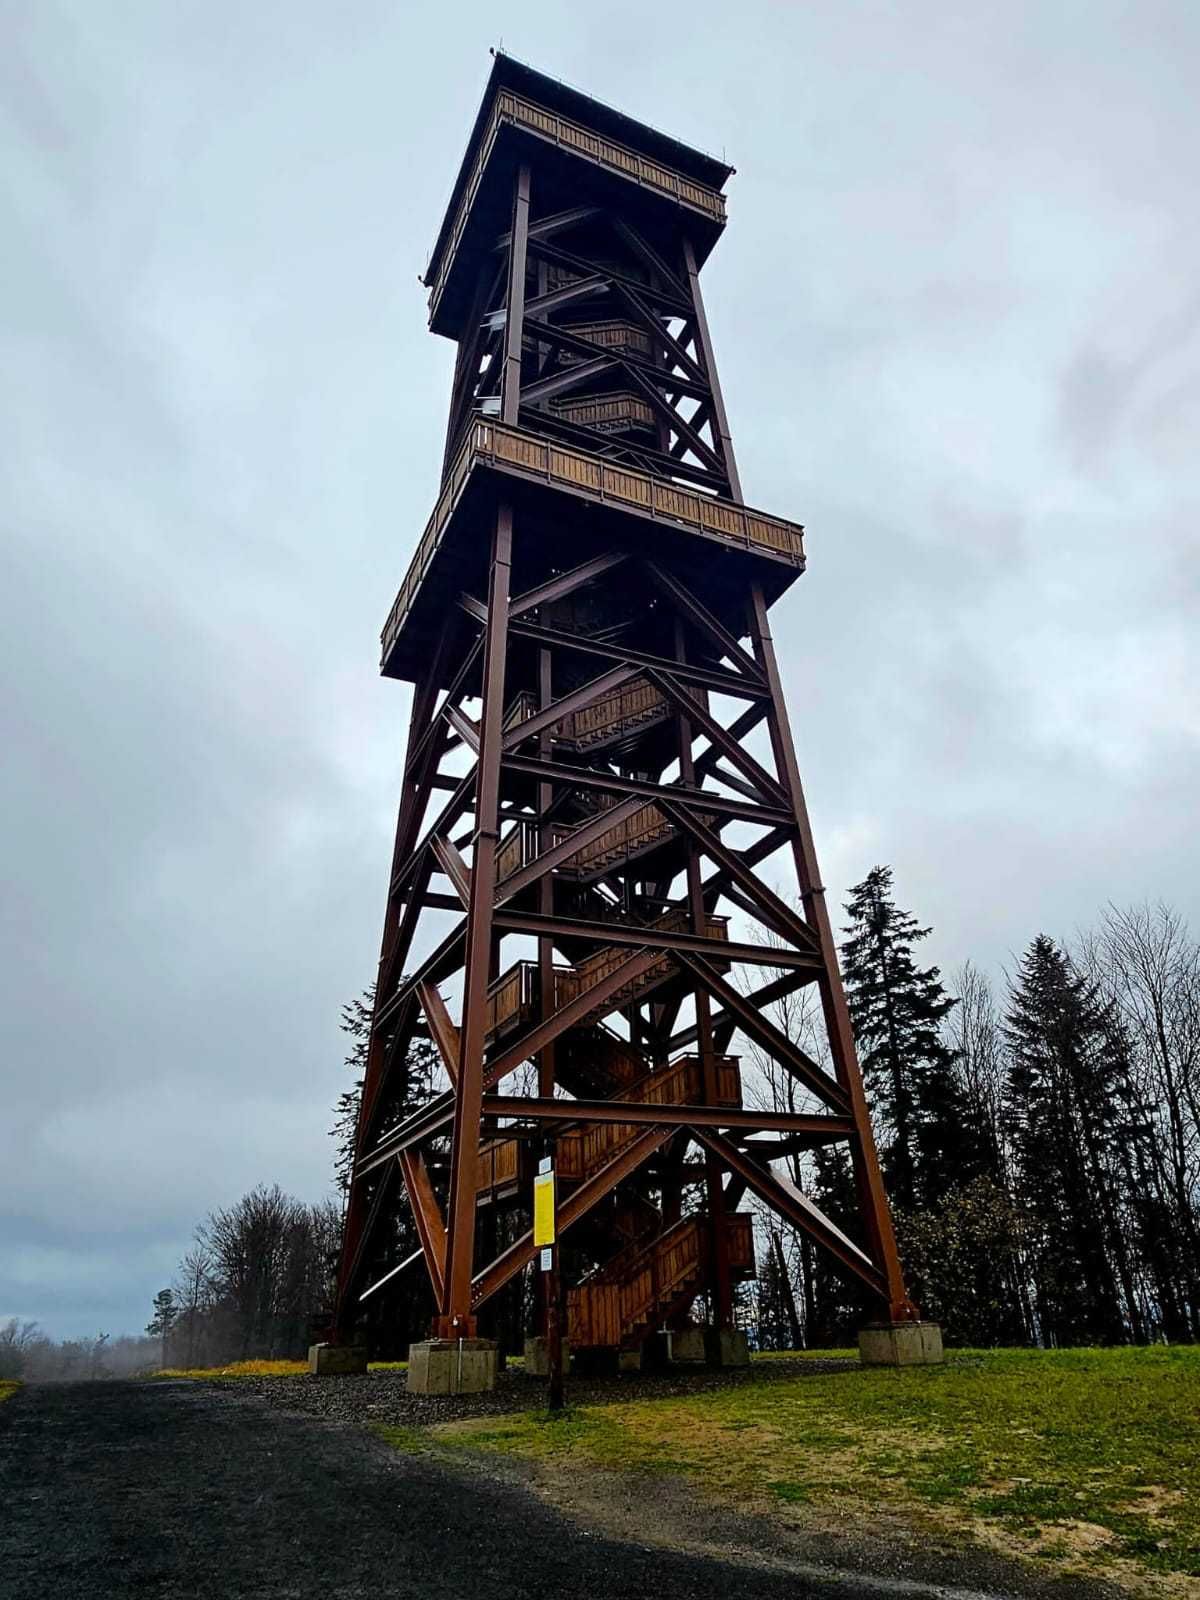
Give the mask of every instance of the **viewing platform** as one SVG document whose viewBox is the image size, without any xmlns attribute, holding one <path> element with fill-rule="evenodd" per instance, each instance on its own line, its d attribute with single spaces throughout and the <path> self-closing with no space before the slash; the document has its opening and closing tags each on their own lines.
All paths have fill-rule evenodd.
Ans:
<svg viewBox="0 0 1200 1600">
<path fill-rule="evenodd" d="M 726 205 L 721 189 L 733 171 L 730 166 L 588 97 L 498 51 L 424 278 L 429 294 L 429 326 L 436 333 L 458 338 L 467 308 L 472 268 L 482 250 L 491 250 L 510 220 L 513 173 L 519 160 L 537 160 L 542 183 L 560 187 L 563 205 L 606 201 L 653 224 L 655 212 L 686 213 L 700 259 L 706 257 L 726 223 Z"/>
<path fill-rule="evenodd" d="M 382 674 L 408 680 L 428 668 L 431 643 L 441 635 L 462 590 L 482 586 L 489 544 L 479 536 L 481 514 L 498 479 L 526 514 L 519 522 L 516 536 L 539 538 L 548 560 L 572 566 L 592 553 L 624 542 L 632 550 L 650 552 L 658 541 L 678 552 L 680 540 L 701 539 L 713 608 L 727 610 L 732 578 L 744 585 L 749 566 L 762 583 L 769 603 L 805 569 L 803 526 L 627 466 L 520 428 L 479 418 L 471 425 L 452 464 L 382 632 Z M 737 575 L 711 559 L 716 550 L 736 559 L 743 570 Z M 564 526 L 573 525 L 571 543 L 554 550 Z M 593 510 L 587 527 L 579 527 L 580 505 Z"/>
</svg>

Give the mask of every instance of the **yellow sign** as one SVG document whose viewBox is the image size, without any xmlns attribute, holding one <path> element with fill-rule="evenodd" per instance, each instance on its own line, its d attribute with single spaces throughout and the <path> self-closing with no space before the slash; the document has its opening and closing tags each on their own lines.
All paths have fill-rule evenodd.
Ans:
<svg viewBox="0 0 1200 1600">
<path fill-rule="evenodd" d="M 537 1247 L 553 1245 L 555 1241 L 555 1181 L 553 1172 L 535 1176 L 534 1181 L 534 1208 L 533 1227 L 534 1243 Z"/>
</svg>

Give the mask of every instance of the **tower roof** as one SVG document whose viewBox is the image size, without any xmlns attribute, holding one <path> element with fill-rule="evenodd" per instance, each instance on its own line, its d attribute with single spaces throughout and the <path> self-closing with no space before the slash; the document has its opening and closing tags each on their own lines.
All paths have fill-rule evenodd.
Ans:
<svg viewBox="0 0 1200 1600">
<path fill-rule="evenodd" d="M 493 64 L 439 231 L 423 277 L 431 287 L 438 277 L 456 218 L 498 95 L 505 89 L 604 135 L 718 192 L 736 168 L 621 112 L 499 50 L 493 50 Z"/>
</svg>

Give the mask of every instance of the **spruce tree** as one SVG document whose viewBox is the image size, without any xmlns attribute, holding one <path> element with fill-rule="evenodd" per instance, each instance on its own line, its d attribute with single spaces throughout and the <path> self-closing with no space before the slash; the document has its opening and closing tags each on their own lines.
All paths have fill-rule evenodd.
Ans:
<svg viewBox="0 0 1200 1600">
<path fill-rule="evenodd" d="M 809 1348 L 852 1346 L 859 1330 L 876 1312 L 865 1288 L 836 1267 L 827 1252 L 814 1246 L 807 1236 L 801 1235 L 801 1258 L 803 1269 L 805 1343 Z M 852 1238 L 857 1232 L 857 1198 L 851 1160 L 845 1145 L 827 1145 L 810 1152 L 811 1169 L 803 1185 L 821 1211 Z"/>
<path fill-rule="evenodd" d="M 353 1086 L 339 1094 L 334 1110 L 334 1123 L 329 1132 L 335 1141 L 334 1174 L 337 1187 L 344 1197 L 348 1191 L 374 1006 L 374 985 L 343 1007 L 340 1028 L 353 1040 L 344 1064 L 354 1075 Z M 420 1108 L 431 1098 L 433 1078 L 437 1060 L 434 1047 L 428 1039 L 411 1040 L 403 1067 L 397 1063 L 387 1104 L 380 1113 L 379 1124 L 383 1127 Z"/>
<path fill-rule="evenodd" d="M 348 1195 L 374 1008 L 373 985 L 342 1008 L 341 1028 L 352 1041 L 344 1063 L 354 1076 L 352 1087 L 339 1094 L 330 1135 L 335 1141 L 334 1175 L 345 1205 Z M 370 1301 L 365 1320 L 373 1326 L 369 1342 L 382 1354 L 403 1355 L 408 1337 L 427 1321 L 432 1309 L 427 1274 L 416 1271 L 402 1275 L 393 1286 Z M 435 1047 L 428 1038 L 411 1038 L 404 1059 L 396 1061 L 376 1121 L 377 1134 L 430 1102 L 439 1059 Z M 374 1267 L 380 1274 L 407 1257 L 420 1246 L 416 1226 L 409 1207 L 403 1205 L 395 1212 L 388 1227 L 377 1231 L 373 1244 Z"/>
<path fill-rule="evenodd" d="M 168 1363 L 168 1341 L 180 1311 L 171 1288 L 165 1288 L 156 1295 L 153 1302 L 153 1318 L 146 1328 L 147 1335 L 161 1339 L 161 1365 L 165 1368 Z"/>
<path fill-rule="evenodd" d="M 938 967 L 918 968 L 913 949 L 930 932 L 892 901 L 892 869 L 877 865 L 853 891 L 846 908 L 851 919 L 841 951 L 843 976 L 864 1078 L 877 1119 L 883 1166 L 893 1204 L 903 1213 L 936 1204 L 950 1189 L 975 1177 L 981 1165 L 980 1136 L 955 1069 L 955 1055 L 942 1038 L 942 1024 L 956 1002 L 942 986 Z"/>
<path fill-rule="evenodd" d="M 1120 1341 L 1137 1315 L 1127 1245 L 1118 1210 L 1118 1183 L 1128 1122 L 1125 1112 L 1127 1068 L 1120 1031 L 1095 988 L 1051 938 L 1041 934 L 1026 951 L 1011 987 L 1005 1028 L 1009 1057 L 1004 1101 L 1017 1195 L 1034 1231 L 1030 1261 L 1041 1339 L 1053 1344 Z"/>
</svg>

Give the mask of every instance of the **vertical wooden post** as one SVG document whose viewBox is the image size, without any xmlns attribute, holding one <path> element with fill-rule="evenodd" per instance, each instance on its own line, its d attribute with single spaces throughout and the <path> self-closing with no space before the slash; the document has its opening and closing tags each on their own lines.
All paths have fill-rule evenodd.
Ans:
<svg viewBox="0 0 1200 1600">
<path fill-rule="evenodd" d="M 730 430 L 708 327 L 699 280 L 699 273 L 691 241 L 685 237 L 683 243 L 684 260 L 689 288 L 694 310 L 697 334 L 703 364 L 711 390 L 714 422 L 720 452 L 729 480 L 731 498 L 741 504 L 743 499 Z"/>
<path fill-rule="evenodd" d="M 499 788 L 513 521 L 511 504 L 503 501 L 498 505 L 490 571 L 475 819 L 465 950 L 465 975 L 449 1201 L 447 1255 L 444 1290 L 436 1332 L 442 1338 L 472 1337 L 476 1328 L 471 1303 L 487 995 L 491 965 Z"/>
<path fill-rule="evenodd" d="M 513 214 L 509 252 L 503 368 L 501 382 L 501 421 L 514 426 L 519 419 L 524 322 L 526 264 L 530 201 L 530 167 L 523 162 L 518 169 L 514 190 Z"/>
<path fill-rule="evenodd" d="M 719 1330 L 732 1327 L 733 1301 L 722 1165 L 713 1152 L 705 1150 L 705 1181 L 708 1212 L 710 1217 L 715 1323 Z M 702 986 L 695 985 L 693 992 L 705 1104 L 714 1105 L 717 1101 L 717 1076 L 710 996 Z M 701 864 L 697 848 L 689 834 L 686 846 L 686 877 L 691 932 L 702 937 L 707 931 L 707 913 L 704 901 Z M 693 731 L 689 719 L 682 713 L 676 718 L 679 746 L 680 780 L 690 788 L 696 783 L 691 750 Z M 675 658 L 686 662 L 686 634 L 682 619 L 675 618 Z"/>
</svg>

